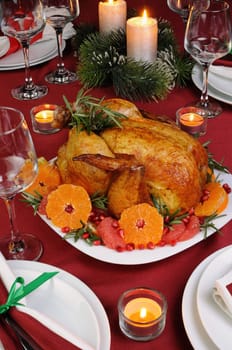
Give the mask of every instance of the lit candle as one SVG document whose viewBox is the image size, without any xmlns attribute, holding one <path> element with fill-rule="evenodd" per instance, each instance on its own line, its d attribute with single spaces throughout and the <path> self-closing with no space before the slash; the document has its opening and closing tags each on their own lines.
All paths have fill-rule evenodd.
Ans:
<svg viewBox="0 0 232 350">
<path fill-rule="evenodd" d="M 163 330 L 165 326 L 166 319 L 167 303 L 165 297 L 161 293 L 157 291 L 152 289 L 142 288 L 135 288 L 137 289 L 132 289 L 123 293 L 119 300 L 118 304 L 119 318 L 119 322 L 120 328 L 125 335 L 132 339 L 140 341 L 144 341 L 153 339 L 159 335 Z"/>
<path fill-rule="evenodd" d="M 109 0 L 106 2 L 100 1 L 98 6 L 99 16 L 99 31 L 102 33 L 108 33 L 113 30 L 117 30 L 121 28 L 125 30 L 127 13 L 127 5 L 125 0 Z"/>
<path fill-rule="evenodd" d="M 32 108 L 31 113 L 31 118 L 32 122 L 33 130 L 38 133 L 49 134 L 59 131 L 59 129 L 53 127 L 54 115 L 54 110 L 55 110 L 57 106 L 52 104 L 44 104 L 42 105 L 36 106 Z"/>
<path fill-rule="evenodd" d="M 130 323 L 135 325 L 135 324 L 139 327 L 143 327 L 147 325 L 145 324 L 152 322 L 153 324 L 155 320 L 161 316 L 162 311 L 160 305 L 155 301 L 151 299 L 147 298 L 135 298 L 127 303 L 124 310 L 124 315 L 132 322 Z"/>
<path fill-rule="evenodd" d="M 176 113 L 177 119 L 177 125 L 184 131 L 192 135 L 193 136 L 198 136 L 203 135 L 206 133 L 207 121 L 207 117 L 204 116 L 205 111 L 197 107 L 189 106 L 188 106 L 180 108 Z"/>
<path fill-rule="evenodd" d="M 127 56 L 138 61 L 140 60 L 143 61 L 154 62 L 156 58 L 157 54 L 158 29 L 158 24 L 156 19 L 147 16 L 146 10 L 144 10 L 143 16 L 139 17 L 134 17 L 127 20 L 126 32 L 127 40 Z"/>
</svg>

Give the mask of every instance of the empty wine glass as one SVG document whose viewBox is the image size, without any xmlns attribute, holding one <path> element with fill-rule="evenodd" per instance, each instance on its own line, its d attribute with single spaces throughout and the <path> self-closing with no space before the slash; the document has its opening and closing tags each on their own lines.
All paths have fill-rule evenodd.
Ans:
<svg viewBox="0 0 232 350">
<path fill-rule="evenodd" d="M 188 18 L 191 7 L 194 6 L 194 8 L 201 10 L 205 9 L 209 6 L 210 0 L 167 0 L 167 4 L 170 9 L 174 12 L 181 16 L 182 19 L 185 24 L 187 23 Z"/>
<path fill-rule="evenodd" d="M 33 181 L 37 174 L 38 167 L 36 154 L 30 133 L 23 115 L 20 111 L 13 108 L 2 106 L 0 109 L 0 197 L 5 202 L 8 212 L 10 223 L 10 227 L 11 237 L 0 238 L 0 250 L 7 259 L 13 259 L 36 260 L 41 256 L 43 249 L 41 242 L 34 235 L 30 234 L 20 233 L 17 228 L 15 218 L 14 199 L 17 194 L 25 190 Z"/>
<path fill-rule="evenodd" d="M 63 30 L 66 24 L 74 20 L 79 14 L 79 4 L 78 0 L 42 0 L 43 5 L 47 23 L 52 26 L 55 30 L 57 39 L 58 55 L 58 62 L 56 70 L 48 74 L 45 78 L 47 82 L 52 83 L 61 84 L 73 82 L 77 79 L 77 74 L 66 69 L 63 61 L 62 44 L 62 36 Z"/>
<path fill-rule="evenodd" d="M 184 45 L 185 49 L 201 66 L 203 70 L 203 82 L 201 98 L 195 105 L 198 107 L 203 108 L 207 117 L 212 118 L 221 113 L 222 109 L 220 105 L 216 102 L 210 102 L 208 96 L 207 87 L 208 89 L 208 73 L 210 65 L 216 60 L 228 54 L 231 49 L 231 40 L 232 36 L 229 4 L 227 2 L 218 0 L 213 1 L 211 0 L 210 4 L 207 10 L 199 11 L 190 11 L 185 33 Z"/>
<path fill-rule="evenodd" d="M 22 47 L 25 65 L 25 78 L 24 85 L 14 88 L 11 92 L 13 97 L 20 100 L 30 100 L 39 98 L 47 94 L 48 90 L 46 86 L 35 85 L 30 74 L 29 47 L 32 38 L 42 31 L 45 25 L 45 19 L 43 14 L 43 10 L 40 4 L 40 0 L 1 0 L 1 9 L 2 15 L 1 28 L 4 34 L 8 36 L 15 37 L 20 43 Z"/>
</svg>

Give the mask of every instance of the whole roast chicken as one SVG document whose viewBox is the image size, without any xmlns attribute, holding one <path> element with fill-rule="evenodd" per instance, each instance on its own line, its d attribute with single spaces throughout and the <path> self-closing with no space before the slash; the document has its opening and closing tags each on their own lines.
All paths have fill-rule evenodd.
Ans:
<svg viewBox="0 0 232 350">
<path fill-rule="evenodd" d="M 108 209 L 113 216 L 118 217 L 124 209 L 136 204 L 144 202 L 150 203 L 155 200 L 167 208 L 170 212 L 181 211 L 186 211 L 195 206 L 199 201 L 207 178 L 208 158 L 206 151 L 199 141 L 178 128 L 174 123 L 160 117 L 149 119 L 150 115 L 145 116 L 132 102 L 120 99 L 110 99 L 103 102 L 110 108 L 124 114 L 126 118 L 121 121 L 121 126 L 116 126 L 105 129 L 99 135 L 93 132 L 79 131 L 74 127 L 70 130 L 67 142 L 61 146 L 58 152 L 57 165 L 60 171 L 63 182 L 83 185 L 90 195 L 97 192 L 108 196 Z"/>
</svg>

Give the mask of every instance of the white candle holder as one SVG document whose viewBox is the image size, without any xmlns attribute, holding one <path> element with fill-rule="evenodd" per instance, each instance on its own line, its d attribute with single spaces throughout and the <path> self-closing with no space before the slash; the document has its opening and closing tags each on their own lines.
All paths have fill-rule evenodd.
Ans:
<svg viewBox="0 0 232 350">
<path fill-rule="evenodd" d="M 149 341 L 159 336 L 164 329 L 166 321 L 167 305 L 166 298 L 159 292 L 153 289 L 138 287 L 140 288 L 130 289 L 122 294 L 118 302 L 119 325 L 122 332 L 131 339 L 138 341 Z"/>
<path fill-rule="evenodd" d="M 34 132 L 42 134 L 52 134 L 57 132 L 61 129 L 56 128 L 55 129 L 53 125 L 54 119 L 54 112 L 57 107 L 57 105 L 51 104 L 42 104 L 32 108 L 30 113 L 31 115 L 32 127 Z"/>
</svg>

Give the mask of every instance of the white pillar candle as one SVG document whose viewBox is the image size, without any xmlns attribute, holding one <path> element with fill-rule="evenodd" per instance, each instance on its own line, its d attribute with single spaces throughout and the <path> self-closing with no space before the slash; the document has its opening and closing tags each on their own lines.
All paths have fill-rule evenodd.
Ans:
<svg viewBox="0 0 232 350">
<path fill-rule="evenodd" d="M 127 56 L 138 61 L 143 61 L 154 62 L 156 58 L 157 54 L 158 29 L 158 24 L 156 19 L 147 16 L 145 10 L 143 16 L 139 17 L 134 17 L 127 20 L 126 34 L 127 36 Z"/>
<path fill-rule="evenodd" d="M 99 4 L 98 8 L 99 14 L 99 29 L 100 33 L 108 33 L 113 30 L 117 30 L 121 28 L 125 30 L 126 25 L 127 11 L 127 5 L 125 0 L 109 0 L 106 2 L 100 1 Z"/>
</svg>

